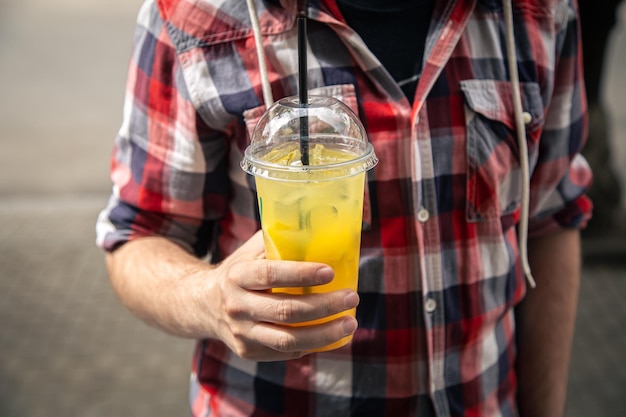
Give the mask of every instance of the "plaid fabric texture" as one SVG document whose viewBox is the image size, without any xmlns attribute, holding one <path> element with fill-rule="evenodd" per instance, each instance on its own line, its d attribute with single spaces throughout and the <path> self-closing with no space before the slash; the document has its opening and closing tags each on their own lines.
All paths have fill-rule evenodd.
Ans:
<svg viewBox="0 0 626 417">
<path fill-rule="evenodd" d="M 527 290 L 518 260 L 516 229 L 520 211 L 520 170 L 504 41 L 505 32 L 500 1 L 491 0 L 438 0 L 427 40 L 424 66 L 413 105 L 352 29 L 348 28 L 333 0 L 309 1 L 309 84 L 318 94 L 331 94 L 350 104 L 365 124 L 380 161 L 369 177 L 362 242 L 357 318 L 360 326 L 350 346 L 288 362 L 254 363 L 237 358 L 220 341 L 198 341 L 192 372 L 191 407 L 195 416 L 507 416 L 516 414 L 515 335 L 514 308 Z M 151 235 L 164 235 L 201 257 L 211 252 L 213 262 L 224 258 L 260 228 L 253 180 L 238 167 L 249 139 L 248 130 L 263 111 L 261 82 L 248 12 L 244 0 L 146 0 L 139 14 L 125 98 L 124 117 L 112 158 L 113 195 L 97 221 L 98 244 L 109 252 L 130 239 Z M 590 171 L 579 154 L 587 126 L 575 0 L 520 0 L 514 2 L 516 44 L 531 168 L 530 237 L 556 229 L 582 227 L 592 207 L 583 193 L 590 180 Z M 256 1 L 274 98 L 297 94 L 296 2 Z"/>
</svg>

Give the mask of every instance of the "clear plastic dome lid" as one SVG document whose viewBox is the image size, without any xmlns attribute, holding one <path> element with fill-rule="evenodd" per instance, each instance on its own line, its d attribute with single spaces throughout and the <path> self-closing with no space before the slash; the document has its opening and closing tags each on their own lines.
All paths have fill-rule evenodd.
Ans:
<svg viewBox="0 0 626 417">
<path fill-rule="evenodd" d="M 245 151 L 241 166 L 249 174 L 262 177 L 299 180 L 314 177 L 318 179 L 329 179 L 352 175 L 371 169 L 377 164 L 378 160 L 368 139 L 363 125 L 353 111 L 341 101 L 329 96 L 310 96 L 306 107 L 301 107 L 297 96 L 283 98 L 276 102 L 262 115 L 254 129 L 250 144 Z"/>
</svg>

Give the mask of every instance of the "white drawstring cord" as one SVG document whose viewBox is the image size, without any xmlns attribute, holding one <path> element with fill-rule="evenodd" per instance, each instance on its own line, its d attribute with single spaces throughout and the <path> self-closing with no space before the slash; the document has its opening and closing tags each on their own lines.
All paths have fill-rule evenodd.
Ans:
<svg viewBox="0 0 626 417">
<path fill-rule="evenodd" d="M 267 71 L 267 67 L 263 45 L 257 10 L 253 0 L 247 0 L 247 4 L 252 26 L 255 42 L 255 46 L 261 78 L 264 103 L 268 109 L 274 102 L 270 84 Z"/>
<path fill-rule="evenodd" d="M 506 33 L 507 58 L 510 74 L 515 121 L 518 143 L 520 159 L 522 188 L 520 220 L 518 232 L 519 255 L 523 272 L 530 286 L 535 289 L 536 284 L 532 275 L 528 259 L 527 245 L 528 241 L 529 208 L 530 194 L 530 181 L 529 162 L 526 133 L 521 99 L 519 77 L 517 67 L 512 7 L 512 0 L 504 0 L 503 5 Z"/>
</svg>

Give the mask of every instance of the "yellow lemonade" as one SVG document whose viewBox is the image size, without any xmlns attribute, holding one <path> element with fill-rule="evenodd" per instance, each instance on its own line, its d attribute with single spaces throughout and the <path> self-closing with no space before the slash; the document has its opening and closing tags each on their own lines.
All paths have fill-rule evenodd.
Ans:
<svg viewBox="0 0 626 417">
<path fill-rule="evenodd" d="M 257 176 L 256 181 L 259 205 L 267 258 L 272 259 L 321 262 L 331 266 L 336 274 L 331 283 L 315 287 L 277 288 L 272 291 L 293 294 L 322 293 L 344 288 L 357 289 L 357 285 L 365 172 L 361 171 L 351 175 L 348 167 L 343 175 L 337 175 L 337 171 L 315 170 L 291 174 L 287 173 L 280 179 Z M 355 159 L 355 155 L 346 151 L 330 149 L 318 144 L 310 150 L 310 166 L 335 164 Z M 299 160 L 299 150 L 291 148 L 273 150 L 263 158 L 268 162 L 290 165 Z M 343 315 L 356 315 L 353 309 L 318 320 L 300 323 L 295 325 L 308 325 L 326 322 Z M 348 343 L 350 336 L 317 351 L 334 349 Z"/>
</svg>

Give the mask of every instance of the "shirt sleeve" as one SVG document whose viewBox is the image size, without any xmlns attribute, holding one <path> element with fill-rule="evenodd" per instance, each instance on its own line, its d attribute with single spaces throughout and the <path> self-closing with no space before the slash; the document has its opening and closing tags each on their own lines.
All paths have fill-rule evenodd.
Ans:
<svg viewBox="0 0 626 417">
<path fill-rule="evenodd" d="M 167 27 L 154 1 L 146 1 L 139 12 L 125 94 L 123 122 L 116 139 L 111 159 L 111 175 L 113 190 L 107 206 L 100 214 L 96 228 L 98 245 L 106 251 L 112 251 L 127 241 L 144 236 L 164 236 L 199 256 L 207 254 L 209 242 L 215 222 L 225 213 L 228 189 L 226 158 L 228 144 L 224 132 L 208 127 L 190 100 L 174 46 L 168 34 Z"/>
<path fill-rule="evenodd" d="M 585 193 L 591 182 L 592 177 L 590 167 L 580 153 L 586 139 L 587 131 L 587 106 L 584 86 L 578 14 L 574 2 L 570 1 L 564 16 L 564 20 L 556 36 L 556 50 L 554 78 L 554 88 L 546 111 L 544 129 L 539 145 L 539 154 L 537 163 L 531 179 L 531 217 L 529 227 L 529 237 L 535 237 L 559 228 L 583 228 L 591 216 L 592 205 Z"/>
</svg>

